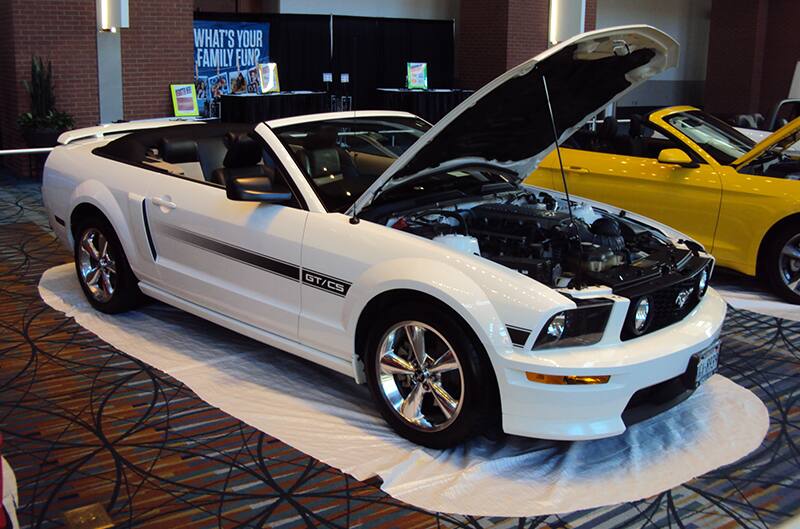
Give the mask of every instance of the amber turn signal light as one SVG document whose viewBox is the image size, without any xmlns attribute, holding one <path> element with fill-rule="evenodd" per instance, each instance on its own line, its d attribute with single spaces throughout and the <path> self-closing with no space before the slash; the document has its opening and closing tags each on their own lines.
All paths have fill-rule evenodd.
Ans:
<svg viewBox="0 0 800 529">
<path fill-rule="evenodd" d="M 546 384 L 559 385 L 578 385 L 601 384 L 609 383 L 610 376 L 606 375 L 586 376 L 575 376 L 553 375 L 549 375 L 530 372 L 526 372 L 526 377 L 529 381 Z"/>
</svg>

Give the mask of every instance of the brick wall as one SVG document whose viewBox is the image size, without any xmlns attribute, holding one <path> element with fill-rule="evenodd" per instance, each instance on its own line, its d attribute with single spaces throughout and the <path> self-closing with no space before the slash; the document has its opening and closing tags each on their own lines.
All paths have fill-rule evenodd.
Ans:
<svg viewBox="0 0 800 529">
<path fill-rule="evenodd" d="M 764 57 L 767 26 L 768 0 L 714 0 L 711 8 L 709 43 L 705 97 L 706 110 L 710 112 L 725 115 L 756 112 L 759 106 L 762 77 L 762 62 Z"/>
<path fill-rule="evenodd" d="M 596 29 L 597 13 L 597 0 L 586 0 L 585 7 L 585 12 L 584 31 L 590 31 Z"/>
<path fill-rule="evenodd" d="M 800 61 L 800 33 L 797 29 L 797 22 L 800 15 L 800 3 L 795 0 L 770 0 L 767 18 L 767 29 L 765 39 L 758 110 L 766 117 L 780 100 L 787 98 L 797 61 Z"/>
<path fill-rule="evenodd" d="M 30 77 L 30 58 L 36 55 L 52 61 L 56 96 L 56 108 L 74 115 L 76 127 L 90 126 L 99 122 L 99 108 L 95 0 L 0 0 L 0 78 L 9 89 L 5 97 L 0 100 L 0 145 L 4 148 L 19 148 L 25 146 L 16 123 L 17 115 L 29 110 L 29 99 L 21 81 Z M 122 50 L 124 114 L 125 119 L 139 119 L 172 115 L 169 93 L 169 84 L 193 81 L 193 40 L 192 25 L 194 0 L 173 0 L 169 2 L 154 0 L 130 0 L 130 28 L 121 30 Z M 28 160 L 25 156 L 4 157 L 1 162 L 19 174 L 27 174 Z"/>
<path fill-rule="evenodd" d="M 457 65 L 458 81 L 461 87 L 475 89 L 480 87 L 507 70 L 546 49 L 547 45 L 549 0 L 495 0 L 473 1 L 461 0 L 458 22 Z"/>
<path fill-rule="evenodd" d="M 516 66 L 547 49 L 549 28 L 549 0 L 508 0 L 508 22 L 507 33 L 506 70 Z"/>
<path fill-rule="evenodd" d="M 6 89 L 4 96 L 0 98 L 0 149 L 12 145 L 19 141 L 14 138 L 16 125 L 17 105 L 16 75 L 12 16 L 13 11 L 11 2 L 4 1 L 0 3 L 0 79 L 3 79 Z M 0 167 L 6 166 L 11 160 L 7 157 L 0 157 Z"/>
<path fill-rule="evenodd" d="M 122 30 L 122 49 L 124 118 L 128 120 L 168 116 L 173 115 L 169 89 L 171 83 L 193 83 L 193 0 L 172 0 L 168 2 L 157 0 L 130 0 L 130 28 Z"/>
<path fill-rule="evenodd" d="M 462 87 L 469 88 L 477 88 L 505 71 L 508 13 L 508 0 L 487 0 L 477 1 L 461 0 L 458 20 L 457 67 L 457 77 Z"/>
<path fill-rule="evenodd" d="M 57 109 L 73 114 L 77 127 L 95 124 L 99 118 L 96 48 L 96 29 L 95 0 L 1 0 L 0 5 L 0 61 L 1 77 L 10 92 L 3 99 L 0 120 L 0 135 L 4 148 L 24 147 L 16 122 L 17 115 L 30 109 L 29 99 L 21 80 L 30 78 L 30 62 L 32 56 L 41 56 L 52 61 Z M 14 156 L 4 162 L 18 172 L 24 172 L 28 165 L 26 157 Z"/>
</svg>

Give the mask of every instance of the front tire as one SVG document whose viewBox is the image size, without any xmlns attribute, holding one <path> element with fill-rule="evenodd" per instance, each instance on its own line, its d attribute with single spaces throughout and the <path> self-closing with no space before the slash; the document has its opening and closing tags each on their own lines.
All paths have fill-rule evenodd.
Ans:
<svg viewBox="0 0 800 529">
<path fill-rule="evenodd" d="M 774 234 L 767 243 L 764 267 L 762 271 L 763 276 L 775 293 L 790 303 L 800 304 L 800 223 L 794 223 L 784 227 Z"/>
<path fill-rule="evenodd" d="M 416 444 L 439 449 L 448 448 L 459 444 L 481 431 L 495 427 L 497 411 L 495 393 L 496 381 L 489 378 L 494 374 L 482 346 L 456 317 L 434 307 L 415 304 L 406 304 L 386 310 L 373 325 L 367 340 L 365 356 L 368 384 L 381 414 L 397 433 Z"/>
<path fill-rule="evenodd" d="M 117 235 L 108 221 L 101 217 L 88 217 L 77 222 L 75 229 L 74 259 L 79 282 L 87 299 L 96 310 L 110 314 L 121 313 L 132 309 L 139 305 L 143 297 L 138 287 L 138 282 L 131 270 Z"/>
</svg>

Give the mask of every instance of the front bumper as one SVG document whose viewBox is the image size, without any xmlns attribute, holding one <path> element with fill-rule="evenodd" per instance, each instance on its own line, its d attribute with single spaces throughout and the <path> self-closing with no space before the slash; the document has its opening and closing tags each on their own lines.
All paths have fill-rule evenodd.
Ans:
<svg viewBox="0 0 800 529">
<path fill-rule="evenodd" d="M 636 339 L 611 344 L 533 353 L 517 353 L 502 360 L 502 368 L 498 374 L 503 411 L 502 418 L 503 430 L 508 434 L 545 439 L 580 440 L 608 437 L 623 433 L 626 428 L 622 415 L 635 392 L 676 377 L 686 372 L 691 356 L 711 346 L 718 339 L 726 312 L 726 303 L 712 288 L 701 301 L 682 321 Z M 611 375 L 609 383 L 592 385 L 551 385 L 528 381 L 525 371 L 555 375 Z"/>
</svg>

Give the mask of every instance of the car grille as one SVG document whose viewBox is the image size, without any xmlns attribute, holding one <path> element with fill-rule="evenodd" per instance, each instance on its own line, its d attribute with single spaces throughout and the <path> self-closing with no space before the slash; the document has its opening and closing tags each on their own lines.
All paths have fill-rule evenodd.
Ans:
<svg viewBox="0 0 800 529">
<path fill-rule="evenodd" d="M 683 319 L 698 305 L 701 299 L 698 283 L 700 272 L 704 269 L 710 270 L 710 266 L 701 266 L 694 270 L 690 276 L 648 292 L 639 293 L 635 296 L 630 296 L 631 302 L 621 336 L 621 340 L 628 340 L 662 329 Z M 651 317 L 644 332 L 636 334 L 633 323 L 637 302 L 644 297 L 650 297 Z M 682 294 L 685 298 L 683 305 L 679 304 L 678 299 Z"/>
</svg>

